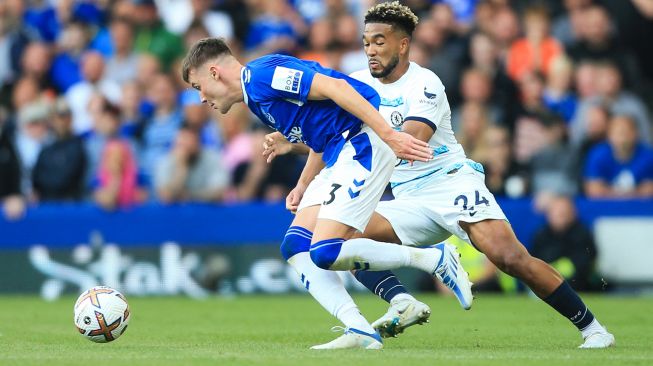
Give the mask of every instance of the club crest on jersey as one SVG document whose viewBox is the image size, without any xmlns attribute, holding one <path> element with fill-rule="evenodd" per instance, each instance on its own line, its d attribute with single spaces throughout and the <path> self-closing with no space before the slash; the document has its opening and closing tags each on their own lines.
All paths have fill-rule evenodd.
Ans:
<svg viewBox="0 0 653 366">
<path fill-rule="evenodd" d="M 300 84 L 303 76 L 303 71 L 287 68 L 278 65 L 275 69 L 272 79 L 271 86 L 274 89 L 292 93 L 297 94 L 299 93 Z"/>
<path fill-rule="evenodd" d="M 393 111 L 390 116 L 390 120 L 394 128 L 400 128 L 403 124 L 404 121 L 401 113 L 397 111 Z"/>
</svg>

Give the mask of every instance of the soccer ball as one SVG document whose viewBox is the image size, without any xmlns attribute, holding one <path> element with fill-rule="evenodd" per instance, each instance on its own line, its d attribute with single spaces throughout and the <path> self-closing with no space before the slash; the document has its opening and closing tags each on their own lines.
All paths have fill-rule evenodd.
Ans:
<svg viewBox="0 0 653 366">
<path fill-rule="evenodd" d="M 121 336 L 127 328 L 131 316 L 128 304 L 126 298 L 119 292 L 112 288 L 104 286 L 96 286 L 82 293 L 78 298 L 74 306 L 74 322 L 80 334 L 84 337 L 94 342 L 103 343 L 110 342 Z"/>
</svg>

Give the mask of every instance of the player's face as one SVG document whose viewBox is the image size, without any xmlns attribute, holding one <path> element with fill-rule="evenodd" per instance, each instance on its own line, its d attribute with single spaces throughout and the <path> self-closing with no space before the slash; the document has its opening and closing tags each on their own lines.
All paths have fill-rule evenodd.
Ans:
<svg viewBox="0 0 653 366">
<path fill-rule="evenodd" d="M 219 77 L 217 67 L 206 64 L 194 69 L 190 70 L 189 75 L 189 82 L 192 87 L 199 91 L 202 102 L 210 105 L 214 109 L 218 110 L 222 113 L 227 113 L 233 103 L 228 96 L 229 96 L 228 89 L 223 80 Z"/>
<path fill-rule="evenodd" d="M 394 31 L 392 25 L 380 23 L 369 23 L 364 26 L 363 40 L 364 50 L 368 58 L 368 64 L 371 75 L 376 78 L 384 78 L 391 74 L 395 69 L 399 62 L 399 57 L 402 38 L 398 34 L 398 32 Z"/>
</svg>

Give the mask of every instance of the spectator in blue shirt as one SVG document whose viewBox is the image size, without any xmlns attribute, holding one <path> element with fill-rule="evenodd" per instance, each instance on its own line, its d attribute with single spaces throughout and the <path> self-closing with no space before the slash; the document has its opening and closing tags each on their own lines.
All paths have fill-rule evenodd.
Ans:
<svg viewBox="0 0 653 366">
<path fill-rule="evenodd" d="M 595 147 L 590 152 L 585 165 L 584 184 L 587 196 L 595 198 L 616 198 L 653 197 L 653 149 L 640 141 L 636 124 L 632 117 L 617 114 L 610 122 L 608 130 L 608 141 Z"/>
</svg>

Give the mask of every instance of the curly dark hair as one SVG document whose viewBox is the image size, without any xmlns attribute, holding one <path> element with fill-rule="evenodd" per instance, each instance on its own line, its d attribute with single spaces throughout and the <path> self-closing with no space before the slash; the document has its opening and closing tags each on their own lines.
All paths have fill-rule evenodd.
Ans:
<svg viewBox="0 0 653 366">
<path fill-rule="evenodd" d="M 399 3 L 399 1 L 394 1 L 392 2 L 386 2 L 378 4 L 370 8 L 366 13 L 364 19 L 364 24 L 373 23 L 380 23 L 389 24 L 402 30 L 408 35 L 411 36 L 418 23 L 418 17 L 414 14 L 410 8 Z"/>
</svg>

